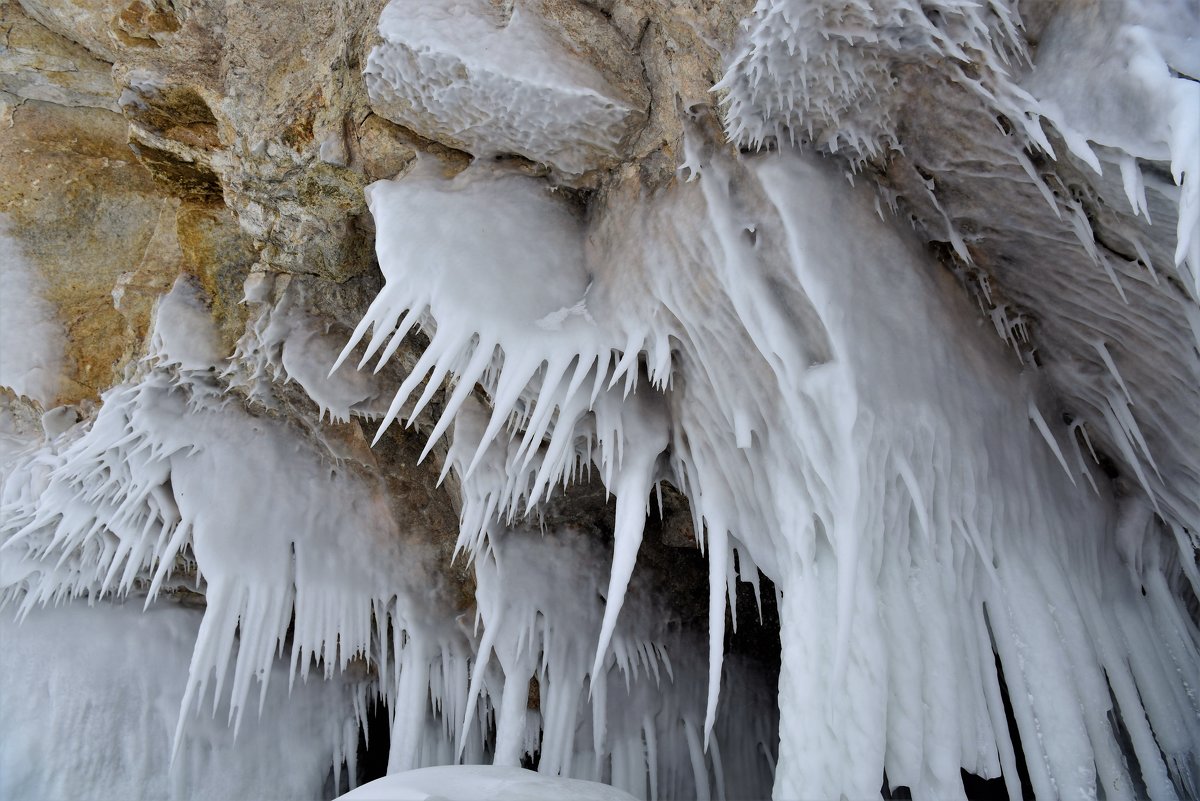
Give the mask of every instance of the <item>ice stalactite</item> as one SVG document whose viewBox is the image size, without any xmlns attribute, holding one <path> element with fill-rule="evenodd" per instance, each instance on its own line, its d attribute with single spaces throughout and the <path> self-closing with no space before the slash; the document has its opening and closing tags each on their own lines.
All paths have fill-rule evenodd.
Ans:
<svg viewBox="0 0 1200 801">
<path fill-rule="evenodd" d="M 613 633 L 600 670 L 593 667 L 592 647 L 601 630 L 607 560 L 606 549 L 581 532 L 567 531 L 544 535 L 514 530 L 496 537 L 492 548 L 477 561 L 479 610 L 484 632 L 481 656 L 492 650 L 504 673 L 503 693 L 498 708 L 496 757 L 511 762 L 529 743 L 538 744 L 540 772 L 611 783 L 641 798 L 668 798 L 761 796 L 769 792 L 767 749 L 773 749 L 774 733 L 769 723 L 774 699 L 756 669 L 740 662 L 726 667 L 731 682 L 748 687 L 738 706 L 730 705 L 713 740 L 723 744 L 704 752 L 701 743 L 706 679 L 689 655 L 700 646 L 700 640 L 690 641 L 643 580 L 626 590 L 625 611 Z M 721 754 L 742 769 L 736 784 L 726 783 Z M 538 710 L 525 710 L 531 677 L 538 682 Z"/>
<path fill-rule="evenodd" d="M 855 169 L 871 161 L 889 184 L 906 169 L 915 172 L 899 202 L 925 216 L 918 221 L 931 239 L 947 242 L 964 267 L 982 253 L 982 295 L 997 284 L 1020 308 L 987 299 L 1004 339 L 1009 312 L 1038 319 L 1037 344 L 1062 352 L 1046 370 L 1071 418 L 1070 448 L 1090 430 L 1135 478 L 1177 534 L 1199 546 L 1200 510 L 1195 501 L 1200 466 L 1193 438 L 1178 439 L 1175 429 L 1193 429 L 1200 369 L 1186 336 L 1197 318 L 1200 211 L 1200 104 L 1199 65 L 1189 44 L 1200 31 L 1200 18 L 1194 5 L 1180 2 L 1142 3 L 1108 0 L 1084 8 L 1067 5 L 1022 8 L 1036 21 L 1031 34 L 1013 3 L 943 4 L 935 10 L 910 3 L 846 3 L 839 0 L 760 0 L 720 82 L 727 133 L 745 148 L 793 141 L 845 157 Z M 1127 369 L 1136 370 L 1143 397 L 1135 402 L 1096 343 L 1104 339 L 1127 342 Z M 964 130 L 989 126 L 994 119 L 997 133 L 973 145 L 960 142 Z M 1096 288 L 1081 261 L 1089 261 L 1108 286 Z M 1046 243 L 1034 257 L 1029 241 Z M 1034 163 L 1059 164 L 1058 174 Z M 1155 462 L 1168 465 L 1166 481 Z"/>
<path fill-rule="evenodd" d="M 1016 5 L 1000 0 L 984 4 L 952 2 L 930 8 L 911 1 L 849 3 L 843 0 L 759 0 L 717 90 L 722 93 L 729 137 L 746 146 L 802 141 L 826 152 L 846 152 L 854 164 L 902 147 L 898 109 L 926 88 L 910 74 L 935 63 L 946 79 L 977 97 L 982 106 L 1006 119 L 1016 130 L 1009 158 L 1021 163 L 1057 215 L 1060 203 L 1037 175 L 1023 148 L 1058 157 L 1042 123 L 1049 123 L 1071 154 L 1098 174 L 1104 170 L 1096 146 L 1115 148 L 1122 154 L 1119 169 L 1133 214 L 1147 211 L 1138 159 L 1167 161 L 1178 189 L 1175 267 L 1191 273 L 1189 284 L 1194 299 L 1200 294 L 1200 126 L 1200 68 L 1190 46 L 1200 23 L 1195 7 L 1185 2 L 1140 3 L 1127 0 L 1107 0 L 1086 9 L 1066 8 L 1055 15 L 1031 56 Z M 1090 231 L 1081 238 L 1084 247 L 1093 247 Z M 965 261 L 971 260 L 964 248 L 956 247 Z"/>
<path fill-rule="evenodd" d="M 717 747 L 702 752 L 705 675 L 689 662 L 674 668 L 670 655 L 697 648 L 675 625 L 661 597 L 642 585 L 619 618 L 646 515 L 645 489 L 655 480 L 667 433 L 660 395 L 623 405 L 619 390 L 599 389 L 592 431 L 600 474 L 621 492 L 618 557 L 597 544 L 564 532 L 557 549 L 531 535 L 505 534 L 478 563 L 478 627 L 471 632 L 430 595 L 428 553 L 404 549 L 379 480 L 303 431 L 231 396 L 225 380 L 238 382 L 265 405 L 273 400 L 260 372 L 298 379 L 314 398 L 358 399 L 368 386 L 359 373 L 297 376 L 287 365 L 288 350 L 300 347 L 327 372 L 335 355 L 312 344 L 321 337 L 286 290 L 250 327 L 230 365 L 221 358 L 209 316 L 194 286 L 182 279 L 158 304 L 148 357 L 105 397 L 96 418 L 25 446 L 5 467 L 2 598 L 33 626 L 61 624 L 40 607 L 80 599 L 102 604 L 143 597 L 148 613 L 163 593 L 202 592 L 207 606 L 197 618 L 190 663 L 172 703 L 174 751 L 161 759 L 191 765 L 197 732 L 228 725 L 231 740 L 258 723 L 271 697 L 329 683 L 318 695 L 340 710 L 323 735 L 338 777 L 345 760 L 353 783 L 357 732 L 371 698 L 381 695 L 391 716 L 389 771 L 460 762 L 513 764 L 535 751 L 544 772 L 613 782 L 642 798 L 725 797 L 726 776 L 766 794 L 775 739 L 771 695 L 753 665 L 733 663 L 725 669 L 749 684 L 714 734 L 737 764 L 723 765 Z M 495 529 L 486 497 L 473 493 L 509 473 L 508 457 L 530 461 L 529 482 L 511 490 L 522 508 L 545 489 L 542 472 L 560 482 L 584 469 L 572 429 L 561 416 L 550 444 L 532 443 L 528 454 L 481 440 L 489 419 L 472 397 L 459 418 L 451 465 L 463 479 L 465 506 L 462 545 L 482 549 Z M 536 676 L 542 690 L 539 711 L 528 712 L 529 682 Z M 626 565 L 624 577 L 609 589 L 608 564 Z"/>
<path fill-rule="evenodd" d="M 426 450 L 454 423 L 455 436 L 445 469 L 456 469 L 463 491 L 463 520 L 459 544 L 485 565 L 505 526 L 526 517 L 555 488 L 594 470 L 616 496 L 615 545 L 591 659 L 570 668 L 574 678 L 564 678 L 547 653 L 545 666 L 570 701 L 557 701 L 558 716 L 544 728 L 541 770 L 580 776 L 561 740 L 575 725 L 575 701 L 587 676 L 610 674 L 613 638 L 621 631 L 620 614 L 642 536 L 650 489 L 665 467 L 669 425 L 663 395 L 645 382 L 666 379 L 670 355 L 666 338 L 650 340 L 651 329 L 614 335 L 597 324 L 589 311 L 581 222 L 534 179 L 479 168 L 447 182 L 433 163 L 424 163 L 401 181 L 373 184 L 369 197 L 381 229 L 376 243 L 388 281 L 343 352 L 344 359 L 373 327 L 362 365 L 378 352 L 383 366 L 406 333 L 422 319 L 431 333 L 430 344 L 395 396 L 384 425 L 402 413 L 410 420 L 422 412 L 447 374 L 455 375 L 456 386 L 444 404 Z M 517 712 L 502 703 L 496 755 L 510 764 L 519 757 Z M 496 653 L 507 677 L 517 670 L 516 686 L 524 688 L 537 663 L 537 648 L 529 644 L 527 653 Z M 514 637 L 498 635 L 501 604 L 495 604 L 491 625 L 482 596 L 484 654 L 498 638 L 511 644 Z M 727 571 L 722 570 L 714 591 L 719 607 L 714 637 L 716 655 L 721 653 Z M 687 722 L 700 744 L 712 727 L 712 711 Z M 494 404 L 481 412 L 471 390 L 482 381 Z M 715 711 L 720 659 L 713 661 L 709 708 Z M 511 233 L 533 224 L 537 250 Z M 451 236 L 445 226 L 464 223 L 480 237 Z M 636 359 L 643 349 L 652 353 L 648 368 Z M 543 353 L 547 341 L 563 345 L 558 352 Z M 423 379 L 427 387 L 414 404 L 410 400 Z M 537 615 L 513 613 L 527 626 Z M 687 691 L 674 686 L 662 693 L 673 696 Z M 544 610 L 559 603 L 540 597 Z M 561 631 L 580 629 L 577 624 L 555 626 Z"/>
<path fill-rule="evenodd" d="M 398 413 L 428 372 L 432 386 L 451 374 L 458 382 L 433 436 L 460 417 L 454 447 L 464 465 L 464 543 L 480 559 L 509 533 L 488 527 L 535 512 L 537 499 L 590 464 L 632 466 L 644 484 L 603 475 L 606 486 L 644 503 L 654 480 L 665 476 L 688 494 L 710 563 L 710 697 L 702 739 L 722 715 L 717 700 L 725 603 L 735 559 L 743 575 L 759 567 L 780 586 L 783 652 L 779 761 L 774 790 L 779 797 L 865 797 L 877 793 L 882 773 L 922 798 L 963 797 L 960 767 L 984 777 L 1006 774 L 1013 797 L 1020 795 L 993 652 L 1001 658 L 1033 785 L 1038 795 L 1133 797 L 1171 798 L 1196 792 L 1200 716 L 1194 698 L 1198 633 L 1186 610 L 1183 555 L 1148 524 L 1124 545 L 1143 556 L 1132 572 L 1114 547 L 1111 517 L 1129 501 L 1078 483 L 1037 425 L 1038 376 L 1016 374 L 997 347 L 969 333 L 974 319 L 920 249 L 879 219 L 867 190 L 849 190 L 837 172 L 794 151 L 735 159 L 692 133 L 687 164 L 693 180 L 647 195 L 633 182 L 615 185 L 585 228 L 532 179 L 473 169 L 450 181 L 420 171 L 370 190 L 386 285 L 356 334 L 374 352 L 421 320 L 433 333 L 430 347 L 392 405 Z M 464 410 L 467 392 L 479 381 L 493 400 L 490 415 Z M 656 436 L 614 437 L 606 419 L 625 429 L 669 430 L 668 448 Z M 1124 754 L 1109 713 L 1146 745 Z M 472 452 L 496 451 L 498 470 L 484 470 Z M 624 540 L 616 533 L 615 587 L 620 588 Z M 459 234 L 438 231 L 452 219 Z"/>
</svg>

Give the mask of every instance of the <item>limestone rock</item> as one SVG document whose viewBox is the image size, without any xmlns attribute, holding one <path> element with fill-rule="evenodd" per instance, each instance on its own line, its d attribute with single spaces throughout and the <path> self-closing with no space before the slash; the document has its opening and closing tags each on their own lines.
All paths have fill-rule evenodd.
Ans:
<svg viewBox="0 0 1200 801">
<path fill-rule="evenodd" d="M 24 99 L 41 100 L 67 106 L 88 106 L 115 110 L 118 93 L 111 76 L 111 64 L 96 57 L 82 46 L 50 30 L 25 14 L 20 5 L 13 1 L 0 5 L 0 37 L 4 38 L 0 51 L 0 90 Z"/>
<path fill-rule="evenodd" d="M 135 320 L 132 333 L 113 304 L 112 293 L 123 274 L 137 271 L 171 202 L 160 193 L 149 173 L 137 163 L 127 146 L 125 121 L 115 112 L 67 107 L 31 100 L 14 109 L 12 126 L 0 139 L 0 212 L 9 216 L 12 234 L 19 242 L 25 257 L 46 283 L 48 300 L 53 304 L 66 331 L 68 368 L 60 403 L 96 396 L 115 381 L 122 358 L 136 345 L 137 331 L 146 331 L 149 309 L 126 307 Z M 168 253 L 155 253 L 152 258 L 170 258 Z"/>
</svg>

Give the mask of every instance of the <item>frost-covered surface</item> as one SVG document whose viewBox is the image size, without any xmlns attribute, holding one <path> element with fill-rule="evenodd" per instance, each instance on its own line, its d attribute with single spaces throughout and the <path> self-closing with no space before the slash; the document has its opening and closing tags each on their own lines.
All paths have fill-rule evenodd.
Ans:
<svg viewBox="0 0 1200 801">
<path fill-rule="evenodd" d="M 620 198 L 586 230 L 530 179 L 472 170 L 448 182 L 425 171 L 371 189 L 385 287 L 355 337 L 374 327 L 372 353 L 425 317 L 437 333 L 393 405 L 394 416 L 427 373 L 460 377 L 433 436 L 457 413 L 467 423 L 465 446 L 463 545 L 478 553 L 506 535 L 488 522 L 521 515 L 555 485 L 594 463 L 619 502 L 608 617 L 615 618 L 641 537 L 641 510 L 655 481 L 666 476 L 690 495 L 697 531 L 705 530 L 711 580 L 708 736 L 715 719 L 726 598 L 736 564 L 748 579 L 755 563 L 780 586 L 784 668 L 780 683 L 781 743 L 774 790 L 779 797 L 864 797 L 877 792 L 880 774 L 924 797 L 962 797 L 959 766 L 982 776 L 1017 775 L 992 652 L 1001 657 L 1035 793 L 1066 796 L 1135 797 L 1142 781 L 1153 798 L 1195 793 L 1200 720 L 1195 699 L 1198 635 L 1182 598 L 1195 574 L 1190 552 L 1158 534 L 1137 501 L 1090 489 L 1085 454 L 1050 428 L 1038 406 L 1036 377 L 1019 377 L 986 339 L 963 337 L 973 323 L 915 247 L 878 219 L 869 192 L 848 190 L 841 176 L 794 153 L 731 161 L 696 138 L 686 164 L 694 180 L 648 198 Z M 459 412 L 476 381 L 487 387 L 495 406 L 486 427 Z M 1128 763 L 1107 715 L 1121 718 L 1134 744 Z M 437 229 L 443 218 L 462 226 L 452 240 Z"/>
<path fill-rule="evenodd" d="M 44 299 L 45 284 L 21 251 L 20 244 L 9 235 L 9 223 L 4 215 L 0 215 L 0 386 L 6 386 L 47 406 L 56 398 L 61 380 L 63 355 L 65 344 L 64 334 L 53 307 Z"/>
<path fill-rule="evenodd" d="M 1134 214 L 1146 212 L 1137 159 L 1166 160 L 1180 189 L 1175 264 L 1190 272 L 1194 297 L 1200 297 L 1200 178 L 1200 67 L 1194 54 L 1200 19 L 1193 3 L 1179 2 L 1146 3 L 1116 0 L 1079 7 L 1066 4 L 1054 14 L 1033 58 L 1018 31 L 1020 16 L 1009 3 L 943 3 L 932 9 L 910 1 L 849 3 L 839 0 L 760 0 L 718 90 L 724 90 L 729 136 L 748 145 L 805 141 L 832 152 L 846 146 L 857 160 L 904 148 L 899 135 L 899 109 L 923 88 L 911 75 L 933 68 L 975 96 L 992 112 L 1005 116 L 1021 135 L 1016 144 L 1056 155 L 1041 125 L 1044 119 L 1062 136 L 1068 150 L 1098 172 L 1102 169 L 1092 144 L 1121 150 L 1120 170 Z"/>
<path fill-rule="evenodd" d="M 371 51 L 365 73 L 373 107 L 388 118 L 433 139 L 451 142 L 478 156 L 517 153 L 573 177 L 613 161 L 623 139 L 645 115 L 633 100 L 612 86 L 595 67 L 576 57 L 550 23 L 516 3 L 505 15 L 500 6 L 481 0 L 394 0 L 383 10 L 378 27 L 384 42 Z"/>
<path fill-rule="evenodd" d="M 226 722 L 227 702 L 220 704 L 215 717 L 206 713 L 191 720 L 171 771 L 172 741 L 187 680 L 189 659 L 203 614 L 168 604 L 143 611 L 140 604 L 88 606 L 79 602 L 34 611 L 19 625 L 8 614 L 0 617 L 0 796 L 9 799 L 123 798 L 190 799 L 320 799 L 335 756 L 334 748 L 343 728 L 356 726 L 348 684 L 311 680 L 287 689 L 286 664 L 280 661 L 266 667 L 274 679 L 267 695 L 266 714 L 248 720 L 234 739 Z"/>
<path fill-rule="evenodd" d="M 561 801 L 566 798 L 575 801 L 630 801 L 633 797 L 615 788 L 601 784 L 541 775 L 523 769 L 487 766 L 452 766 L 426 768 L 389 776 L 367 784 L 340 797 L 342 801 L 451 801 Z"/>
</svg>

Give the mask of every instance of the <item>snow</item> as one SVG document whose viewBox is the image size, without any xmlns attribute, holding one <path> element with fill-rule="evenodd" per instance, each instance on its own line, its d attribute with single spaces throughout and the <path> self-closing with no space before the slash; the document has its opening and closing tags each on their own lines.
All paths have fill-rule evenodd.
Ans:
<svg viewBox="0 0 1200 801">
<path fill-rule="evenodd" d="M 364 74 L 374 110 L 386 117 L 431 138 L 454 143 L 476 156 L 516 153 L 551 166 L 568 176 L 577 176 L 611 160 L 634 122 L 645 117 L 590 64 L 574 55 L 565 39 L 537 14 L 529 12 L 520 4 L 511 7 L 505 19 L 499 7 L 482 0 L 392 0 L 382 11 L 378 30 L 384 42 L 371 50 Z"/>
<path fill-rule="evenodd" d="M 633 796 L 604 784 L 546 776 L 518 768 L 486 766 L 448 766 L 426 768 L 392 775 L 376 780 L 339 797 L 343 801 L 560 801 L 567 798 L 576 801 L 631 801 Z"/>
<path fill-rule="evenodd" d="M 6 215 L 0 215 L 0 384 L 37 401 L 45 407 L 51 406 L 58 394 L 62 376 L 65 345 L 64 332 L 53 308 L 44 296 L 46 288 L 34 265 L 25 258 L 20 243 L 10 234 L 10 223 Z"/>
</svg>

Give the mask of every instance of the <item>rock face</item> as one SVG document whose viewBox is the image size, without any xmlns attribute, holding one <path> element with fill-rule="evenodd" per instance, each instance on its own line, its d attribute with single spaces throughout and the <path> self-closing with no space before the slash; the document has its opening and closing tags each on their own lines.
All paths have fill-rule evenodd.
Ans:
<svg viewBox="0 0 1200 801">
<path fill-rule="evenodd" d="M 1006 3 L 809 0 L 305 0 L 276 4 L 189 0 L 7 0 L 0 10 L 0 461 L 4 467 L 0 602 L 27 607 L 68 595 L 161 597 L 207 609 L 184 686 L 177 743 L 194 700 L 224 704 L 236 718 L 255 677 L 283 671 L 273 654 L 291 649 L 290 679 L 323 673 L 348 711 L 327 747 L 338 778 L 375 694 L 390 704 L 390 769 L 490 760 L 609 782 L 639 797 L 863 795 L 887 780 L 935 798 L 962 795 L 960 769 L 1038 792 L 1167 798 L 1197 794 L 1200 725 L 1193 676 L 1200 667 L 1200 128 L 1200 16 L 1185 0 Z M 207 494 L 213 472 L 236 478 L 241 515 Z M 970 676 L 944 674 L 938 661 L 968 664 Z M 645 520 L 651 487 L 660 513 Z"/>
</svg>

